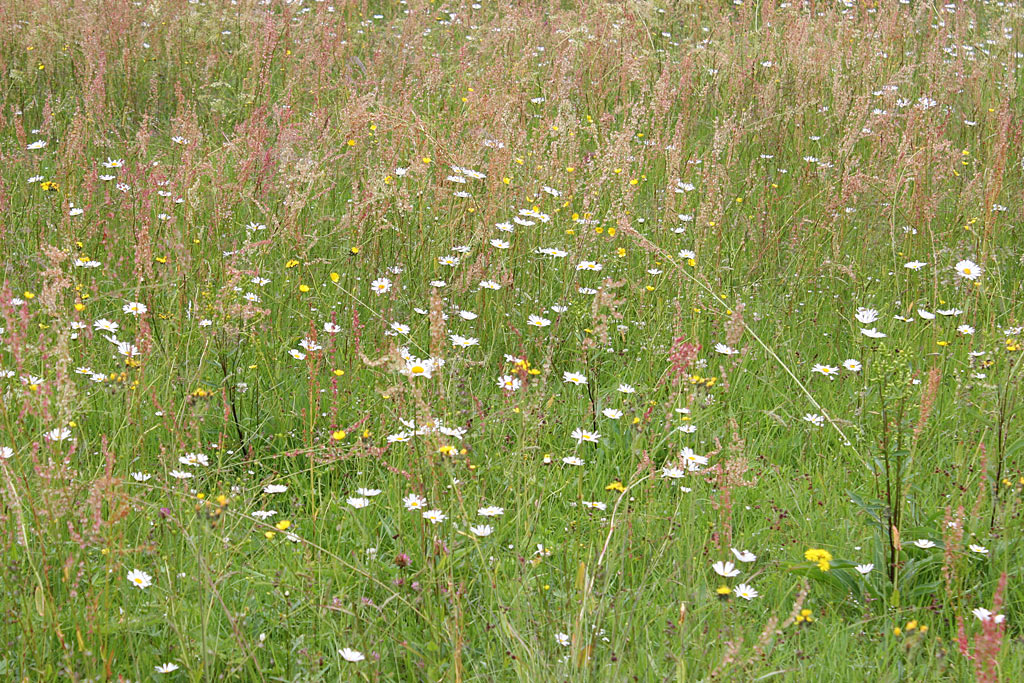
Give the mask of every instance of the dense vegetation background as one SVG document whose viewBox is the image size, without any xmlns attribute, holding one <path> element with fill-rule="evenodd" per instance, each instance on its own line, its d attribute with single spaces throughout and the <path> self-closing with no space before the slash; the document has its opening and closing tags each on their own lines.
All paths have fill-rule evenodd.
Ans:
<svg viewBox="0 0 1024 683">
<path fill-rule="evenodd" d="M 2 435 L 0 439 L 0 676 L 6 680 L 561 680 L 1014 681 L 1024 676 L 1020 629 L 1022 272 L 1022 10 L 1013 2 L 430 2 L 32 0 L 0 3 L 0 196 Z"/>
</svg>

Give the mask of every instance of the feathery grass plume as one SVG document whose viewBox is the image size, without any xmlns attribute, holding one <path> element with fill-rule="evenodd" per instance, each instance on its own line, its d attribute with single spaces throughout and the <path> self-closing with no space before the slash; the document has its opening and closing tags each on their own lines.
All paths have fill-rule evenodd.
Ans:
<svg viewBox="0 0 1024 683">
<path fill-rule="evenodd" d="M 953 513 L 951 506 L 946 506 L 945 511 L 943 531 L 943 561 L 942 574 L 946 590 L 947 600 L 951 600 L 959 594 L 954 592 L 954 584 L 958 579 L 957 563 L 958 555 L 961 551 L 964 532 L 964 510 L 961 504 Z"/>
<path fill-rule="evenodd" d="M 733 491 L 738 488 L 755 486 L 758 482 L 756 477 L 748 479 L 747 474 L 751 469 L 748 459 L 744 456 L 745 442 L 740 435 L 739 426 L 735 419 L 730 419 L 731 440 L 725 451 L 727 455 L 701 472 L 706 481 L 714 483 L 718 498 L 712 502 L 712 507 L 718 511 L 719 532 L 714 533 L 718 540 L 718 548 L 731 547 L 733 532 Z M 710 462 L 711 456 L 722 453 L 723 448 L 717 436 L 715 440 L 716 448 L 707 456 Z"/>
<path fill-rule="evenodd" d="M 431 357 L 440 358 L 443 356 L 443 352 L 444 344 L 447 338 L 447 332 L 443 310 L 442 300 L 436 288 L 431 290 L 430 297 L 429 320 L 430 326 L 429 349 Z"/>
<path fill-rule="evenodd" d="M 922 391 L 919 407 L 919 417 L 913 431 L 913 441 L 915 444 L 926 427 L 937 397 L 942 374 L 941 368 L 934 367 L 929 370 L 927 381 Z"/>
</svg>

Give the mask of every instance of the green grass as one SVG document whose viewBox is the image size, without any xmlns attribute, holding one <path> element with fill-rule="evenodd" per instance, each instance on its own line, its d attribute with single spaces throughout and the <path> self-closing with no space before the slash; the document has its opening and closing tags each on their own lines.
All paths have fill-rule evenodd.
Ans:
<svg viewBox="0 0 1024 683">
<path fill-rule="evenodd" d="M 774 3 L 563 3 L 559 6 L 419 3 L 117 4 L 87 1 L 12 4 L 0 17 L 0 186 L 2 429 L 0 518 L 4 522 L 0 678 L 14 680 L 786 681 L 1015 680 L 1024 672 L 1020 611 L 1022 280 L 1019 8 L 977 2 L 951 12 L 939 4 L 779 7 Z M 984 623 L 971 612 L 999 601 L 1006 621 Z M 741 574 L 721 578 L 712 566 L 730 560 Z M 956 273 L 964 258 L 982 270 L 976 279 Z M 128 582 L 132 569 L 152 577 L 145 589 Z M 576 442 L 575 429 L 601 434 L 596 443 Z M 858 307 L 877 309 L 877 321 L 857 321 Z M 804 554 L 827 550 L 826 572 Z M 187 453 L 205 454 L 206 465 L 181 463 Z M 137 347 L 125 356 L 105 336 Z M 458 349 L 451 334 L 478 341 Z"/>
</svg>

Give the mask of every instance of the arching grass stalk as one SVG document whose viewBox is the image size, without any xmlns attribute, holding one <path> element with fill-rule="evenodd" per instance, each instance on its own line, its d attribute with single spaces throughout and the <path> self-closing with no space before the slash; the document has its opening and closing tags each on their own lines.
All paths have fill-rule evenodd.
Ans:
<svg viewBox="0 0 1024 683">
<path fill-rule="evenodd" d="M 853 451 L 859 461 L 866 467 L 867 463 L 851 440 L 847 437 L 843 430 L 813 396 L 809 391 L 804 383 L 799 380 L 790 368 L 760 337 L 744 320 L 743 328 L 783 370 L 793 381 L 804 395 L 842 439 L 842 445 Z M 714 292 L 711 287 L 688 272 L 666 251 L 653 243 L 634 229 L 628 226 L 623 229 L 624 233 L 628 234 L 637 239 L 645 250 L 655 253 L 662 258 L 676 271 L 708 293 L 711 297 L 725 312 L 730 308 Z"/>
</svg>

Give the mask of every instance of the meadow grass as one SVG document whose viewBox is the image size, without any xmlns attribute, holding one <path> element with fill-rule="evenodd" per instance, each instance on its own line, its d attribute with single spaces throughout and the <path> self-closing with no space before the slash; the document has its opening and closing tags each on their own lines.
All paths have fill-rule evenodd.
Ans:
<svg viewBox="0 0 1024 683">
<path fill-rule="evenodd" d="M 1013 681 L 1024 677 L 1020 624 L 1024 433 L 1020 403 L 1024 257 L 1021 9 L 1013 2 L 457 2 L 10 0 L 0 3 L 1 430 L 0 680 L 488 681 Z"/>
</svg>

